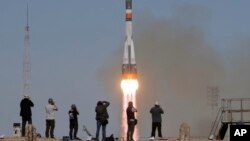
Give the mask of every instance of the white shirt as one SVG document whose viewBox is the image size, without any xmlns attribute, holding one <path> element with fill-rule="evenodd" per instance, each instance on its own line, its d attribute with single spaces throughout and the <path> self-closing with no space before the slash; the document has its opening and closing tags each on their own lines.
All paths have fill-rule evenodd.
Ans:
<svg viewBox="0 0 250 141">
<path fill-rule="evenodd" d="M 55 118 L 55 112 L 57 109 L 55 105 L 48 104 L 48 106 L 47 104 L 45 108 L 46 112 L 46 119 L 50 120 L 54 120 Z"/>
</svg>

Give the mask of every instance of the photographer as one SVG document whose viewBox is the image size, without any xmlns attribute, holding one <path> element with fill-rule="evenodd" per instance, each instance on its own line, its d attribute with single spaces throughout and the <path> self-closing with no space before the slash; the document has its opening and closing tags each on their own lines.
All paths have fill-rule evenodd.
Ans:
<svg viewBox="0 0 250 141">
<path fill-rule="evenodd" d="M 137 119 L 135 117 L 135 112 L 137 112 L 137 109 L 133 106 L 133 102 L 131 100 L 128 104 L 127 111 L 126 109 L 127 117 L 127 122 L 128 126 L 127 135 L 127 141 L 134 141 L 133 137 L 135 125 L 137 124 Z"/>
<path fill-rule="evenodd" d="M 20 111 L 20 115 L 22 118 L 22 135 L 24 138 L 25 134 L 25 130 L 26 122 L 28 122 L 28 124 L 32 124 L 32 116 L 31 107 L 35 106 L 34 105 L 32 101 L 31 101 L 29 96 L 28 95 L 24 95 L 24 98 L 21 100 L 20 105 L 21 110 Z"/>
<path fill-rule="evenodd" d="M 47 104 L 45 108 L 46 112 L 46 126 L 45 137 L 47 138 L 51 137 L 49 138 L 54 138 L 54 134 L 55 122 L 55 111 L 59 110 L 58 109 L 54 102 L 52 98 L 49 98 L 48 101 L 48 106 Z M 50 137 L 49 135 L 50 133 Z"/>
<path fill-rule="evenodd" d="M 108 124 L 108 120 L 109 116 L 107 111 L 107 107 L 111 104 L 109 102 L 105 101 L 98 101 L 96 108 L 95 107 L 96 117 L 97 124 L 96 137 L 97 141 L 99 140 L 99 134 L 101 125 L 102 127 L 102 141 L 105 141 L 106 139 L 106 125 Z"/>
<path fill-rule="evenodd" d="M 77 137 L 78 127 L 78 120 L 77 115 L 79 115 L 79 113 L 77 109 L 75 104 L 73 104 L 72 103 L 71 108 L 68 113 L 69 114 L 70 128 L 69 135 L 71 140 L 81 140 L 81 139 Z M 73 131 L 74 129 L 74 139 L 72 135 Z"/>
<path fill-rule="evenodd" d="M 155 137 L 155 132 L 157 127 L 158 133 L 159 138 L 162 138 L 162 134 L 161 130 L 162 120 L 161 115 L 165 113 L 164 112 L 162 108 L 160 106 L 158 102 L 159 101 L 156 101 L 154 107 L 153 106 L 150 110 L 150 112 L 152 116 L 152 125 L 151 138 L 149 139 L 154 139 Z"/>
</svg>

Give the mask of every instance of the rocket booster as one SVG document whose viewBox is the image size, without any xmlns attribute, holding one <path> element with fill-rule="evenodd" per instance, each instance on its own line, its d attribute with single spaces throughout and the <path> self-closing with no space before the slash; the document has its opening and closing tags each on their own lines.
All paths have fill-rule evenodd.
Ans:
<svg viewBox="0 0 250 141">
<path fill-rule="evenodd" d="M 134 45 L 132 35 L 132 0 L 126 0 L 126 13 L 125 17 L 126 23 L 126 36 L 124 48 L 123 62 L 122 69 L 122 77 L 125 79 L 133 79 L 137 78 L 137 71 L 135 57 Z"/>
</svg>

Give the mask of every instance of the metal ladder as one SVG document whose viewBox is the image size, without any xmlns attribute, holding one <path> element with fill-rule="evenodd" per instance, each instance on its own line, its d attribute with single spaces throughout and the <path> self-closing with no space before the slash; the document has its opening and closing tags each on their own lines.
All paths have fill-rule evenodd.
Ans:
<svg viewBox="0 0 250 141">
<path fill-rule="evenodd" d="M 218 127 L 221 122 L 223 115 L 223 109 L 222 111 L 223 107 L 220 107 L 216 116 L 216 118 L 214 122 L 213 123 L 212 128 L 210 132 L 209 137 L 208 139 L 211 140 L 213 140 L 215 136 L 216 132 L 217 134 Z"/>
</svg>

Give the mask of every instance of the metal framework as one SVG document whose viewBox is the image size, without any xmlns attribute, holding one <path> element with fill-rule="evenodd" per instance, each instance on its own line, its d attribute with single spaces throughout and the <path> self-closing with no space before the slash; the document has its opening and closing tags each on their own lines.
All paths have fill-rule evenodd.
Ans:
<svg viewBox="0 0 250 141">
<path fill-rule="evenodd" d="M 22 95 L 29 95 L 30 97 L 31 93 L 31 70 L 30 53 L 30 43 L 29 39 L 30 39 L 29 33 L 30 29 L 29 30 L 28 15 L 28 3 L 27 6 L 27 18 L 25 30 L 24 47 L 23 65 L 23 74 L 22 91 Z"/>
<path fill-rule="evenodd" d="M 224 123 L 231 123 L 229 124 L 236 123 L 240 123 L 238 122 L 246 123 L 250 123 L 250 118 L 249 116 L 247 120 L 244 116 L 244 113 L 250 113 L 250 103 L 250 98 L 234 98 L 230 99 L 222 99 L 222 105 L 223 109 L 222 110 L 223 116 L 221 122 Z M 245 104 L 249 104 L 249 105 L 246 105 L 247 107 L 242 106 Z M 238 114 L 237 118 L 236 115 L 236 114 Z"/>
<path fill-rule="evenodd" d="M 228 126 L 228 125 L 237 124 L 249 124 L 250 122 L 250 116 L 245 116 L 243 115 L 247 113 L 250 114 L 250 98 L 233 98 L 229 99 L 222 99 L 221 102 L 221 106 L 218 111 L 217 115 L 214 122 L 213 123 L 212 128 L 210 132 L 209 137 L 210 140 L 214 139 L 214 138 L 216 134 L 216 139 L 223 139 L 226 133 Z M 220 128 L 219 127 L 218 129 L 219 125 L 221 125 Z"/>
</svg>

